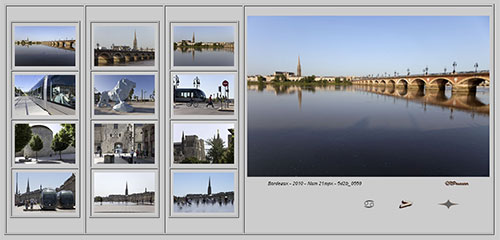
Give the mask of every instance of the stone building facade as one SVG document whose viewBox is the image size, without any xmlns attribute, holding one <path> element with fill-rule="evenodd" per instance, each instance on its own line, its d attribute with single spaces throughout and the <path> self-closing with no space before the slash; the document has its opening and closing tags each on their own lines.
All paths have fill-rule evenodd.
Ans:
<svg viewBox="0 0 500 240">
<path fill-rule="evenodd" d="M 206 160 L 204 143 L 204 139 L 199 139 L 197 135 L 192 135 L 184 136 L 184 132 L 182 135 L 181 142 L 174 142 L 174 163 L 179 163 L 183 162 L 186 158 L 195 158 L 201 161 L 205 161 Z"/>
<path fill-rule="evenodd" d="M 128 154 L 133 150 L 136 155 L 139 152 L 141 156 L 154 157 L 155 144 L 154 137 L 154 124 L 95 124 L 94 129 L 94 148 L 95 154 L 102 150 L 102 154 L 122 154 L 120 153 Z"/>
</svg>

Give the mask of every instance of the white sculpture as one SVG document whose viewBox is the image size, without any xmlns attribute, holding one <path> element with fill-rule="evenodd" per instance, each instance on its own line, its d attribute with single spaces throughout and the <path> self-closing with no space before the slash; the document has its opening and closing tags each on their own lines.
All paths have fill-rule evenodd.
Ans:
<svg viewBox="0 0 500 240">
<path fill-rule="evenodd" d="M 136 87 L 136 83 L 128 79 L 124 78 L 122 78 L 122 79 L 118 81 L 114 88 L 108 93 L 110 99 L 115 102 L 119 102 L 114 107 L 113 105 L 113 110 L 120 112 L 130 112 L 134 111 L 134 108 L 130 105 L 125 102 L 125 101 L 129 96 L 131 90 Z"/>
<path fill-rule="evenodd" d="M 135 111 L 133 107 L 124 101 L 129 97 L 130 91 L 136 87 L 136 83 L 126 78 L 121 78 L 123 79 L 119 80 L 113 89 L 109 91 L 105 91 L 101 92 L 101 96 L 99 101 L 97 105 L 99 107 L 110 107 L 109 101 L 113 101 L 113 102 L 117 103 L 112 109 L 119 112 L 130 112 Z"/>
</svg>

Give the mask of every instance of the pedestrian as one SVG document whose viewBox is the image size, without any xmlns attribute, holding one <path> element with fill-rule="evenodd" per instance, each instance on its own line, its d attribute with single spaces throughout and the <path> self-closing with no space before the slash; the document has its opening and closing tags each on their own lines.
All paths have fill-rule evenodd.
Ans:
<svg viewBox="0 0 500 240">
<path fill-rule="evenodd" d="M 130 155 L 131 159 L 131 162 L 134 163 L 134 150 L 132 149 L 130 153 L 131 157 Z"/>
<path fill-rule="evenodd" d="M 212 95 L 210 95 L 208 99 L 208 102 L 206 107 L 210 106 L 210 105 L 214 108 L 213 100 L 212 99 Z"/>
</svg>

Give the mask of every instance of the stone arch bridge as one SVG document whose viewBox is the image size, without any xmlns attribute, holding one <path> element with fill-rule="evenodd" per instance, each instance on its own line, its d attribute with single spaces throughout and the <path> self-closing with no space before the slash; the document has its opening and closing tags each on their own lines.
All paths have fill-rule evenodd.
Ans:
<svg viewBox="0 0 500 240">
<path fill-rule="evenodd" d="M 42 41 L 41 44 L 53 47 L 68 49 L 75 49 L 76 40 L 57 40 L 55 41 Z"/>
<path fill-rule="evenodd" d="M 96 66 L 107 65 L 111 65 L 121 63 L 137 61 L 149 60 L 153 60 L 155 57 L 155 51 L 131 50 L 124 50 L 102 49 L 94 49 L 94 61 Z"/>
<path fill-rule="evenodd" d="M 378 85 L 393 86 L 397 88 L 409 88 L 424 89 L 434 91 L 444 90 L 446 86 L 451 86 L 453 92 L 466 93 L 476 92 L 477 86 L 482 85 L 489 86 L 490 82 L 490 76 L 489 71 L 482 71 L 480 72 L 468 72 L 450 73 L 419 75 L 384 77 L 371 78 L 355 79 L 351 82 L 356 85 Z"/>
</svg>

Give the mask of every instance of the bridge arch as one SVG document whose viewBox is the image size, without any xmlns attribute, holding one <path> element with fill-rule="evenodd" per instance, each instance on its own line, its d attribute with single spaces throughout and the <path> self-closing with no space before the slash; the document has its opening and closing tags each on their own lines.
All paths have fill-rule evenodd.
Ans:
<svg viewBox="0 0 500 240">
<path fill-rule="evenodd" d="M 99 64 L 100 65 L 104 65 L 111 64 L 113 63 L 113 59 L 111 55 L 110 54 L 106 52 L 101 52 L 97 57 L 97 61 Z"/>
<path fill-rule="evenodd" d="M 460 80 L 456 85 L 457 87 L 453 89 L 456 91 L 464 91 L 473 92 L 475 93 L 477 89 L 477 86 L 484 82 L 489 82 L 489 78 L 474 76 L 475 77 L 471 77 Z"/>
<path fill-rule="evenodd" d="M 446 85 L 450 85 L 453 87 L 454 84 L 453 81 L 447 78 L 441 77 L 433 79 L 429 82 L 429 87 L 430 87 L 441 90 L 445 90 L 446 86 Z"/>
<path fill-rule="evenodd" d="M 403 79 L 405 78 L 397 80 L 396 85 L 398 87 L 402 87 L 407 88 L 409 84 L 407 79 Z"/>
<path fill-rule="evenodd" d="M 124 55 L 124 58 L 125 62 L 134 61 L 134 57 L 131 55 L 133 54 L 127 53 Z"/>
<path fill-rule="evenodd" d="M 113 54 L 113 63 L 117 63 L 124 62 L 125 60 L 124 55 L 121 53 L 117 52 Z"/>
</svg>

